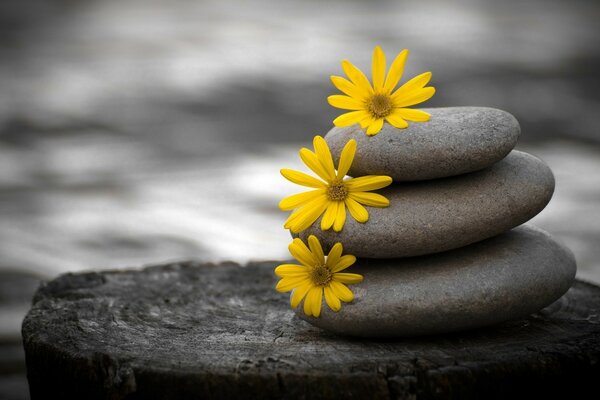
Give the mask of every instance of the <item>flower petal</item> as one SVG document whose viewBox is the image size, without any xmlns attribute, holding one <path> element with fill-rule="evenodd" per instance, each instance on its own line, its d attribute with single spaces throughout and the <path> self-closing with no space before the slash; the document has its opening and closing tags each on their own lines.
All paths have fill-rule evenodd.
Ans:
<svg viewBox="0 0 600 400">
<path fill-rule="evenodd" d="M 288 249 L 291 255 L 297 260 L 304 265 L 312 268 L 315 264 L 315 259 L 312 253 L 300 238 L 296 238 L 288 245 Z"/>
<path fill-rule="evenodd" d="M 316 287 L 317 290 L 311 289 L 311 292 L 314 292 L 313 297 L 311 301 L 312 305 L 312 314 L 313 316 L 318 318 L 320 316 L 322 304 L 323 290 L 321 287 Z"/>
<path fill-rule="evenodd" d="M 372 60 L 372 75 L 373 87 L 375 91 L 377 91 L 383 88 L 385 76 L 386 65 L 385 54 L 379 46 L 376 46 L 373 53 Z"/>
<path fill-rule="evenodd" d="M 407 96 L 398 99 L 394 99 L 394 106 L 400 108 L 410 106 L 421 103 L 431 98 L 435 93 L 435 87 L 425 87 L 425 88 L 410 92 Z"/>
<path fill-rule="evenodd" d="M 281 169 L 280 172 L 284 177 L 290 181 L 299 185 L 316 188 L 323 188 L 326 184 L 318 179 L 311 176 L 302 172 L 288 169 Z"/>
<path fill-rule="evenodd" d="M 293 226 L 297 225 L 302 220 L 305 218 L 311 218 L 307 215 L 313 216 L 313 212 L 317 213 L 317 209 L 321 208 L 325 209 L 327 202 L 327 197 L 323 194 L 310 201 L 290 214 L 284 224 L 284 228 L 289 229 Z M 313 218 L 316 220 L 320 214 L 318 214 Z"/>
<path fill-rule="evenodd" d="M 412 78 L 395 91 L 393 95 L 392 94 L 393 98 L 401 98 L 408 95 L 412 92 L 423 88 L 430 80 L 432 76 L 432 72 L 426 72 Z"/>
<path fill-rule="evenodd" d="M 286 292 L 291 290 L 297 287 L 303 283 L 304 282 L 308 281 L 308 277 L 284 277 L 278 282 L 276 286 L 276 290 L 280 292 Z"/>
<path fill-rule="evenodd" d="M 388 176 L 378 175 L 368 175 L 364 176 L 350 179 L 344 182 L 346 186 L 350 192 L 363 191 L 368 191 L 380 189 L 389 185 L 392 183 L 392 178 Z"/>
<path fill-rule="evenodd" d="M 335 273 L 333 277 L 333 281 L 334 280 L 341 283 L 350 284 L 354 284 L 359 283 L 363 281 L 363 276 L 359 274 L 349 273 Z"/>
<path fill-rule="evenodd" d="M 355 84 L 361 92 L 367 95 L 373 94 L 373 89 L 370 83 L 362 71 L 361 71 L 348 60 L 343 60 L 341 64 L 344 71 L 351 81 L 351 82 Z"/>
<path fill-rule="evenodd" d="M 384 84 L 384 88 L 387 93 L 391 93 L 391 92 L 401 79 L 406 61 L 409 54 L 409 50 L 405 49 L 397 55 L 392 64 L 389 71 Z"/>
<path fill-rule="evenodd" d="M 279 204 L 279 208 L 284 211 L 288 211 L 294 209 L 307 203 L 321 195 L 325 194 L 325 189 L 318 189 L 288 196 L 281 200 Z"/>
<path fill-rule="evenodd" d="M 327 98 L 329 104 L 334 107 L 342 109 L 353 110 L 360 110 L 364 109 L 364 103 L 361 101 L 352 97 L 341 95 L 332 95 Z"/>
<path fill-rule="evenodd" d="M 335 273 L 343 270 L 349 267 L 355 263 L 356 261 L 356 257 L 348 254 L 341 257 L 340 258 L 338 262 L 331 268 L 331 271 Z"/>
<path fill-rule="evenodd" d="M 321 230 L 325 231 L 332 227 L 334 222 L 337 215 L 338 201 L 329 201 L 327 208 L 321 220 Z"/>
<path fill-rule="evenodd" d="M 305 284 L 301 284 L 301 285 L 294 289 L 290 297 L 290 304 L 293 309 L 295 309 L 313 286 L 310 282 L 311 281 L 307 281 Z"/>
<path fill-rule="evenodd" d="M 274 271 L 276 275 L 280 277 L 305 275 L 308 274 L 308 270 L 305 266 L 301 265 L 293 264 L 283 264 L 276 267 Z"/>
<path fill-rule="evenodd" d="M 343 284 L 334 280 L 330 282 L 329 286 L 333 291 L 336 296 L 341 300 L 345 302 L 351 302 L 354 298 L 353 294 L 349 288 L 348 288 Z"/>
<path fill-rule="evenodd" d="M 408 123 L 403 119 L 397 111 L 396 111 L 386 117 L 387 122 L 388 122 L 395 127 L 399 129 L 403 129 L 408 127 Z"/>
<path fill-rule="evenodd" d="M 337 176 L 338 178 L 342 178 L 346 175 L 352 164 L 356 151 L 357 144 L 355 140 L 352 139 L 347 142 L 342 151 L 340 156 L 340 160 L 338 165 Z"/>
<path fill-rule="evenodd" d="M 429 121 L 430 117 L 431 117 L 429 113 L 419 110 L 412 109 L 406 108 L 401 108 L 394 111 L 398 114 L 403 118 L 410 121 L 420 122 L 424 122 Z"/>
<path fill-rule="evenodd" d="M 350 126 L 359 123 L 370 116 L 364 111 L 351 111 L 351 112 L 343 114 L 333 120 L 333 125 L 339 127 Z"/>
<path fill-rule="evenodd" d="M 360 204 L 356 201 L 349 197 L 345 199 L 345 203 L 352 217 L 358 222 L 363 223 L 368 221 L 369 216 L 367 210 Z"/>
<path fill-rule="evenodd" d="M 320 136 L 315 136 L 313 140 L 313 145 L 317 156 L 320 162 L 323 166 L 329 176 L 334 179 L 336 175 L 333 161 L 331 153 L 327 144 L 325 140 Z"/>
<path fill-rule="evenodd" d="M 310 150 L 306 148 L 302 148 L 299 153 L 300 157 L 307 167 L 308 167 L 322 179 L 328 181 L 332 179 L 327 170 L 323 166 L 318 157 L 315 153 Z"/>
<path fill-rule="evenodd" d="M 330 76 L 331 81 L 335 87 L 347 95 L 358 100 L 362 101 L 366 98 L 365 93 L 361 92 L 359 88 L 351 82 L 342 77 L 338 76 Z"/>
<path fill-rule="evenodd" d="M 325 298 L 326 302 L 330 309 L 334 311 L 334 312 L 338 312 L 341 308 L 341 303 L 339 299 L 334 293 L 332 289 L 328 286 L 327 285 L 324 289 Z"/>
<path fill-rule="evenodd" d="M 290 216 L 284 225 L 285 229 L 289 229 L 294 233 L 298 233 L 311 226 L 326 209 L 328 203 L 324 195 L 323 198 L 319 197 L 296 211 Z"/>
<path fill-rule="evenodd" d="M 386 207 L 390 204 L 389 200 L 385 197 L 381 195 L 376 193 L 362 192 L 352 192 L 349 194 L 349 198 L 354 200 L 357 202 L 367 206 L 376 207 Z"/>
<path fill-rule="evenodd" d="M 311 234 L 308 238 L 308 242 L 310 250 L 312 253 L 314 258 L 317 263 L 317 265 L 322 265 L 325 263 L 324 254 L 322 247 L 319 241 L 316 236 L 312 235 Z"/>
<path fill-rule="evenodd" d="M 383 126 L 384 120 L 383 118 L 377 118 L 373 123 L 368 126 L 366 133 L 369 136 L 373 136 L 380 132 Z"/>
<path fill-rule="evenodd" d="M 333 226 L 334 231 L 336 232 L 340 232 L 343 228 L 345 222 L 346 216 L 346 212 L 344 202 L 340 201 L 338 206 L 337 213 Z"/>
<path fill-rule="evenodd" d="M 334 245 L 331 249 L 327 257 L 326 264 L 330 269 L 335 265 L 337 264 L 343 251 L 343 245 L 339 242 L 334 244 Z"/>
<path fill-rule="evenodd" d="M 304 301 L 304 313 L 308 316 L 314 315 L 314 312 L 312 312 L 316 310 L 318 315 L 315 315 L 316 316 L 320 315 L 320 311 L 322 298 L 322 287 L 312 286 L 308 292 Z"/>
</svg>

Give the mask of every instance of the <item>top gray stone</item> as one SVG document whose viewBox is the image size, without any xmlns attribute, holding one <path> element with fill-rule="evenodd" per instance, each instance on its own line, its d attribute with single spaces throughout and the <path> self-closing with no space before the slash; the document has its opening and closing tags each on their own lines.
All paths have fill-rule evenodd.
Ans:
<svg viewBox="0 0 600 400">
<path fill-rule="evenodd" d="M 368 136 L 358 125 L 342 128 L 334 128 L 328 132 L 325 138 L 337 163 L 343 146 L 351 139 L 356 139 L 358 146 L 354 161 L 349 176 L 358 176 L 374 174 L 391 176 L 395 181 L 409 181 L 426 180 L 463 174 L 485 168 L 504 158 L 516 145 L 520 132 L 520 126 L 515 117 L 504 111 L 492 108 L 478 107 L 451 107 L 422 109 L 432 115 L 428 122 L 410 122 L 407 129 L 398 129 L 386 123 L 381 131 L 375 136 Z"/>
</svg>

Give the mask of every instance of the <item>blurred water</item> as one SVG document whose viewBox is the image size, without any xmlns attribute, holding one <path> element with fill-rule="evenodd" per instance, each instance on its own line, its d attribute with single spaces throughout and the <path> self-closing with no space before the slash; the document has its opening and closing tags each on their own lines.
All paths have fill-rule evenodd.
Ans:
<svg viewBox="0 0 600 400">
<path fill-rule="evenodd" d="M 380 44 L 391 53 L 407 46 L 412 52 L 407 75 L 431 69 L 438 92 L 429 105 L 485 105 L 507 109 L 521 120 L 525 145 L 546 158 L 562 180 L 552 207 L 539 217 L 541 225 L 563 227 L 560 219 L 585 207 L 588 218 L 568 218 L 580 241 L 597 236 L 589 224 L 597 214 L 599 198 L 594 190 L 598 149 L 577 143 L 600 143 L 597 109 L 599 104 L 598 49 L 600 5 L 594 1 L 558 2 L 464 2 L 458 5 L 442 1 L 379 2 L 343 1 L 326 2 L 158 1 L 72 3 L 66 0 L 4 3 L 0 74 L 0 265 L 49 277 L 65 271 L 130 266 L 181 258 L 246 260 L 284 257 L 288 235 L 280 228 L 284 217 L 276 211 L 276 202 L 290 189 L 276 173 L 281 166 L 297 166 L 296 148 L 317 133 L 327 132 L 336 113 L 324 100 L 332 92 L 327 75 L 340 72 L 339 62 L 344 56 L 367 68 L 373 44 Z M 583 163 L 590 173 L 569 169 Z"/>
</svg>

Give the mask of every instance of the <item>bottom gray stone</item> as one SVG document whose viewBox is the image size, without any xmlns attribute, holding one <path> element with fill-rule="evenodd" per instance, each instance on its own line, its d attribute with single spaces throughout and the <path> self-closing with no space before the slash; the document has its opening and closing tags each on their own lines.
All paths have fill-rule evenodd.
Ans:
<svg viewBox="0 0 600 400">
<path fill-rule="evenodd" d="M 469 246 L 439 254 L 403 259 L 360 259 L 347 271 L 364 275 L 363 283 L 350 286 L 354 294 L 354 301 L 344 305 L 339 312 L 332 312 L 324 302 L 320 318 L 304 316 L 301 304 L 296 311 L 301 318 L 320 328 L 339 334 L 367 337 L 403 337 L 444 333 L 485 326 L 526 316 L 543 308 L 561 297 L 572 286 L 576 270 L 575 258 L 569 250 L 552 239 L 546 232 L 532 227 L 522 226 L 490 239 Z"/>
</svg>

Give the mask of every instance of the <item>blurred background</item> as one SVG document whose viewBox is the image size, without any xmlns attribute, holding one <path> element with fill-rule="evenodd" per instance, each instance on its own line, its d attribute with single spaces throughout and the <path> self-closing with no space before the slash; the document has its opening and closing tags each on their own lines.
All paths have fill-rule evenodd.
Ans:
<svg viewBox="0 0 600 400">
<path fill-rule="evenodd" d="M 412 50 L 405 77 L 430 70 L 438 93 L 425 106 L 477 105 L 501 108 L 517 116 L 523 129 L 518 147 L 547 161 L 558 181 L 553 202 L 531 222 L 549 231 L 575 251 L 580 278 L 600 284 L 600 2 L 593 0 L 549 1 L 403 1 L 301 0 L 283 1 L 131 0 L 127 1 L 5 0 L 0 3 L 0 398 L 28 399 L 20 337 L 20 323 L 38 283 L 64 272 L 140 266 L 190 258 L 208 261 L 286 259 L 289 234 L 281 228 L 286 215 L 275 207 L 282 197 L 298 190 L 278 175 L 281 167 L 301 168 L 296 150 L 309 144 L 314 134 L 326 134 L 339 111 L 327 105 L 326 96 L 335 92 L 327 77 L 341 73 L 340 60 L 346 58 L 368 71 L 373 47 L 379 43 L 388 55 L 388 62 L 404 47 Z"/>
</svg>

